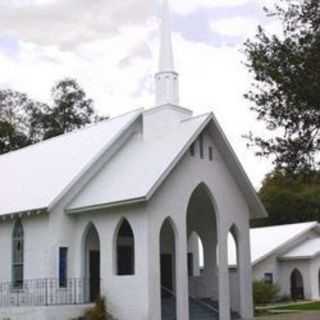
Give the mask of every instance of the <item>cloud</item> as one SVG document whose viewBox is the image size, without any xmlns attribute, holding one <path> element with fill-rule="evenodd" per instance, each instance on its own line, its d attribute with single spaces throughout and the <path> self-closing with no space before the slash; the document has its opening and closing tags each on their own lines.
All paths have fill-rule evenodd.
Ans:
<svg viewBox="0 0 320 320">
<path fill-rule="evenodd" d="M 13 1 L 11 0 L 0 4 L 0 34 L 10 35 L 23 40 L 33 42 L 44 45 L 53 45 L 62 46 L 68 48 L 82 43 L 104 38 L 117 33 L 121 27 L 136 24 L 146 23 L 147 19 L 151 17 L 152 8 L 151 1 L 143 0 L 123 0 L 119 1 L 101 0 L 36 0 Z"/>
<path fill-rule="evenodd" d="M 172 0 L 170 4 L 174 12 L 178 13 L 179 14 L 185 15 L 189 14 L 194 11 L 201 8 L 207 8 L 228 7 L 234 7 L 243 5 L 251 1 L 249 0 Z"/>
<path fill-rule="evenodd" d="M 143 25 L 159 13 L 155 6 L 162 0 L 122 0 L 120 1 L 112 0 L 3 0 L 0 3 L 0 35 L 6 35 L 13 36 L 21 40 L 37 43 L 43 45 L 54 45 L 69 49 L 85 42 L 94 41 L 98 39 L 106 38 L 115 34 L 123 27 L 135 24 L 138 25 Z M 170 4 L 174 13 L 180 15 L 186 15 L 202 8 L 229 8 L 244 5 L 254 0 L 172 0 Z"/>
<path fill-rule="evenodd" d="M 231 36 L 235 36 L 243 38 L 251 37 L 256 33 L 259 22 L 258 19 L 255 19 L 247 17 L 242 17 L 234 17 L 213 21 L 210 24 L 211 30 L 222 35 Z"/>
</svg>

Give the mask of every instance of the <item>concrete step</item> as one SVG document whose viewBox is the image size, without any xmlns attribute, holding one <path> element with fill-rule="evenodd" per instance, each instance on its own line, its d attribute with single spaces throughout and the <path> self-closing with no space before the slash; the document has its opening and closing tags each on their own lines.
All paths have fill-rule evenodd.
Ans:
<svg viewBox="0 0 320 320">
<path fill-rule="evenodd" d="M 190 298 L 189 305 L 189 310 L 190 320 L 219 320 L 219 314 L 218 312 L 219 306 L 217 301 L 214 301 L 208 298 L 204 299 L 198 301 Z M 167 297 L 162 299 L 162 320 L 176 320 L 176 303 L 174 297 Z M 232 320 L 241 319 L 238 313 L 232 311 L 231 316 Z"/>
</svg>

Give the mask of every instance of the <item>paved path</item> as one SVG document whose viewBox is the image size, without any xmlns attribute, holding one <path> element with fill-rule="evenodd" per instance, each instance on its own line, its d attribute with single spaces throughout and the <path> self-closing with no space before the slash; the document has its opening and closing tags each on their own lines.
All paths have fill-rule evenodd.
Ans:
<svg viewBox="0 0 320 320">
<path fill-rule="evenodd" d="M 320 313 L 319 311 L 317 312 L 307 312 L 291 314 L 286 314 L 271 316 L 263 317 L 259 317 L 255 319 L 260 320 L 320 320 Z"/>
</svg>

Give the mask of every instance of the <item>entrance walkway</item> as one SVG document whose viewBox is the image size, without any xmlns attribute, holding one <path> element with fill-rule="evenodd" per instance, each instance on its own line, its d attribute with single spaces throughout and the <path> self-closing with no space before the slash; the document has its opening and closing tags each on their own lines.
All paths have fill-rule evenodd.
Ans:
<svg viewBox="0 0 320 320">
<path fill-rule="evenodd" d="M 209 299 L 197 300 L 190 298 L 189 302 L 190 312 L 190 320 L 218 320 L 219 316 L 217 308 L 218 308 L 218 303 Z M 176 320 L 175 311 L 175 297 L 171 296 L 167 296 L 162 299 L 162 320 Z M 237 313 L 232 312 L 232 320 L 240 319 Z"/>
</svg>

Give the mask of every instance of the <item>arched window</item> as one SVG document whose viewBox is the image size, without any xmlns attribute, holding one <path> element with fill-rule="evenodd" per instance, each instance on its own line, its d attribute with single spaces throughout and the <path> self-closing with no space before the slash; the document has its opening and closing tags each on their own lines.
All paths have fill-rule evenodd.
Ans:
<svg viewBox="0 0 320 320">
<path fill-rule="evenodd" d="M 17 220 L 14 226 L 12 242 L 12 250 L 13 248 L 12 257 L 12 277 L 13 287 L 16 288 L 22 288 L 23 284 L 24 272 L 24 233 L 23 226 L 21 222 L 21 220 Z"/>
<path fill-rule="evenodd" d="M 135 263 L 134 236 L 132 229 L 128 221 L 125 218 L 122 222 L 118 232 L 117 239 L 116 247 L 117 255 L 117 272 L 115 272 L 119 275 L 132 275 L 135 273 L 134 266 Z"/>
</svg>

